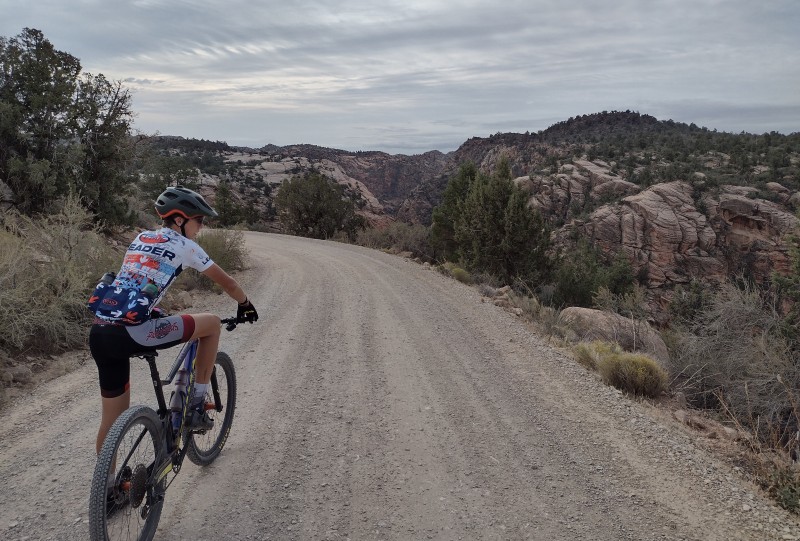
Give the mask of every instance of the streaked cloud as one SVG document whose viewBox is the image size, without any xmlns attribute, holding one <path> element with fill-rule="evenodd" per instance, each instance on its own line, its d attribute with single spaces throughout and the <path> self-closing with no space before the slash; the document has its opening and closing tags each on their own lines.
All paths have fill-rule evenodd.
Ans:
<svg viewBox="0 0 800 541">
<path fill-rule="evenodd" d="M 308 143 L 339 148 L 411 153 L 434 149 L 451 150 L 470 137 L 505 131 L 536 131 L 577 114 L 628 109 L 727 131 L 800 131 L 800 4 L 793 0 L 767 0 L 756 3 L 740 0 L 604 1 L 481 0 L 377 1 L 217 2 L 202 0 L 144 0 L 124 2 L 39 0 L 23 4 L 1 0 L 0 36 L 14 36 L 27 26 L 40 29 L 55 46 L 80 58 L 85 70 L 123 81 L 133 92 L 139 130 L 220 140 L 245 145 Z"/>
</svg>

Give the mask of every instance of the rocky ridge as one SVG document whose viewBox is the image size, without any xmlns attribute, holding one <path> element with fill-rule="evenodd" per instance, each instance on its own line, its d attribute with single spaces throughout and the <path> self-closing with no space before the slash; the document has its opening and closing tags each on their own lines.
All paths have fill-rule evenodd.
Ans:
<svg viewBox="0 0 800 541">
<path fill-rule="evenodd" d="M 609 255 L 624 253 L 653 295 L 655 304 L 665 304 L 672 289 L 697 277 L 715 283 L 740 272 L 760 281 L 768 280 L 773 272 L 786 272 L 789 268 L 788 239 L 799 223 L 794 213 L 800 204 L 800 180 L 797 176 L 800 157 L 793 147 L 796 136 L 725 134 L 629 112 L 601 113 L 567 120 L 538 133 L 509 133 L 468 139 L 456 150 L 446 154 L 434 151 L 418 155 L 391 155 L 381 152 L 352 152 L 309 145 L 267 146 L 260 149 L 228 149 L 223 152 L 227 163 L 236 163 L 274 189 L 295 174 L 316 168 L 343 185 L 360 201 L 361 211 L 372 226 L 382 227 L 394 220 L 427 225 L 451 175 L 467 161 L 490 173 L 502 157 L 507 158 L 517 183 L 530 191 L 530 205 L 539 209 L 555 230 L 556 241 L 565 244 L 574 232 L 590 238 Z"/>
</svg>

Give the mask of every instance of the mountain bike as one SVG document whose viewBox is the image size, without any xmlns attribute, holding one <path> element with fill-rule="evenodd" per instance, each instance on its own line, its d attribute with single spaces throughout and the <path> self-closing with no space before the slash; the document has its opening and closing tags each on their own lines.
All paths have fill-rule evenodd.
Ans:
<svg viewBox="0 0 800 541">
<path fill-rule="evenodd" d="M 203 431 L 189 431 L 188 426 L 189 407 L 195 383 L 195 364 L 198 343 L 196 339 L 183 345 L 166 378 L 161 379 L 156 364 L 157 351 L 136 355 L 148 363 L 158 405 L 158 411 L 144 405 L 132 406 L 120 415 L 111 427 L 98 455 L 90 491 L 89 512 L 90 537 L 92 541 L 133 540 L 151 540 L 156 532 L 167 490 L 180 471 L 185 458 L 200 466 L 211 464 L 220 453 L 230 432 L 236 404 L 236 376 L 231 358 L 225 352 L 218 352 L 205 401 L 205 409 L 214 421 L 212 429 Z M 178 376 L 169 404 L 165 400 L 163 387 L 172 383 Z M 220 320 L 229 332 L 236 328 L 237 321 L 235 317 Z M 182 377 L 186 378 L 185 391 L 181 384 Z"/>
</svg>

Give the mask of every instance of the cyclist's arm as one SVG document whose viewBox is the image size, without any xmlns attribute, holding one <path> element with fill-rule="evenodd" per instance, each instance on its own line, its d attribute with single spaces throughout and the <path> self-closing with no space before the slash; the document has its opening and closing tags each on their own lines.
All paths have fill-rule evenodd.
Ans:
<svg viewBox="0 0 800 541">
<path fill-rule="evenodd" d="M 215 263 L 201 273 L 208 277 L 221 287 L 228 295 L 240 304 L 247 300 L 247 296 L 236 280 L 228 274 L 218 265 Z"/>
</svg>

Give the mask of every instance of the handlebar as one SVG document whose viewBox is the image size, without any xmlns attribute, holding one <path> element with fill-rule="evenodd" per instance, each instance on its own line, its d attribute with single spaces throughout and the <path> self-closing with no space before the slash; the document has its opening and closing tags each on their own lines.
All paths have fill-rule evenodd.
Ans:
<svg viewBox="0 0 800 541">
<path fill-rule="evenodd" d="M 238 322 L 236 317 L 230 317 L 228 318 L 224 318 L 220 320 L 221 324 L 225 325 L 226 331 L 230 331 L 234 330 L 237 326 Z"/>
</svg>

